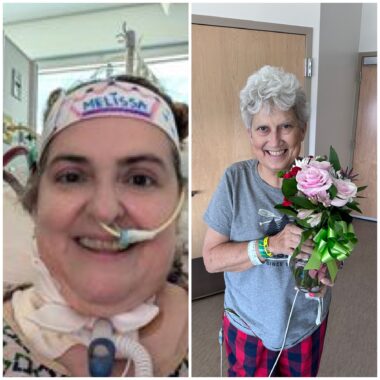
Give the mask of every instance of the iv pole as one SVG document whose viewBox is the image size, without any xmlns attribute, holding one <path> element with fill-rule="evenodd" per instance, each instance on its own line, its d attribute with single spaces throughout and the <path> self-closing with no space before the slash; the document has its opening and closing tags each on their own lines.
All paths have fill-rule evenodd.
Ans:
<svg viewBox="0 0 380 380">
<path fill-rule="evenodd" d="M 161 88 L 159 81 L 153 73 L 146 64 L 140 53 L 142 36 L 137 42 L 136 36 L 136 32 L 131 29 L 127 29 L 127 25 L 124 20 L 122 27 L 122 32 L 117 35 L 118 42 L 124 43 L 125 51 L 125 73 L 128 75 L 134 75 L 146 78 L 152 82 L 157 86 Z"/>
</svg>

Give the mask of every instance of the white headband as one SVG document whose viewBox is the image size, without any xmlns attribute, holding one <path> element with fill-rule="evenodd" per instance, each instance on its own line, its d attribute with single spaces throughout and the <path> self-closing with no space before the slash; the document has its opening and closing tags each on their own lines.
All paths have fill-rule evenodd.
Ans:
<svg viewBox="0 0 380 380">
<path fill-rule="evenodd" d="M 94 118 L 112 116 L 117 116 L 144 120 L 164 131 L 174 143 L 179 151 L 179 139 L 173 113 L 167 103 L 162 97 L 150 90 L 137 84 L 126 82 L 110 80 L 112 81 L 103 81 L 86 85 L 78 89 L 67 95 L 63 93 L 54 104 L 45 123 L 42 135 L 42 144 L 39 155 L 40 160 L 42 153 L 53 136 L 65 128 L 79 121 Z"/>
</svg>

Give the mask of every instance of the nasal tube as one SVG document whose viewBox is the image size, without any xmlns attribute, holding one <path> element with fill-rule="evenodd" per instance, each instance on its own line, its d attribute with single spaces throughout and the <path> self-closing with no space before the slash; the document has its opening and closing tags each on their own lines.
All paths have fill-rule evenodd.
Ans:
<svg viewBox="0 0 380 380">
<path fill-rule="evenodd" d="M 103 228 L 112 235 L 119 238 L 119 243 L 121 247 L 126 248 L 131 244 L 136 243 L 147 240 L 151 240 L 161 232 L 167 228 L 177 217 L 181 209 L 184 202 L 185 196 L 184 190 L 182 190 L 178 204 L 176 208 L 170 217 L 161 225 L 157 228 L 152 230 L 146 230 L 126 229 L 114 228 L 107 225 L 101 222 L 99 222 L 102 227 Z"/>
</svg>

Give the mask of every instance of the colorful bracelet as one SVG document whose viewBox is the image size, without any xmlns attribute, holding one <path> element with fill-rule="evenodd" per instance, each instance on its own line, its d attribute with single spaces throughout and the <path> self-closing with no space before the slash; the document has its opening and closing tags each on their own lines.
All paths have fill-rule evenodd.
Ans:
<svg viewBox="0 0 380 380">
<path fill-rule="evenodd" d="M 274 253 L 270 252 L 268 244 L 269 237 L 267 236 L 263 239 L 259 240 L 258 244 L 259 250 L 260 253 L 263 258 L 269 258 L 273 256 L 273 254 Z"/>
<path fill-rule="evenodd" d="M 248 243 L 248 247 L 247 252 L 248 250 L 248 256 L 251 262 L 254 266 L 262 265 L 263 263 L 260 259 L 257 254 L 256 247 L 256 240 L 253 240 Z"/>
<path fill-rule="evenodd" d="M 271 256 L 272 258 L 273 254 L 274 253 L 270 252 L 269 247 L 269 236 L 266 236 L 263 241 L 264 247 L 264 249 L 266 253 L 270 258 Z"/>
</svg>

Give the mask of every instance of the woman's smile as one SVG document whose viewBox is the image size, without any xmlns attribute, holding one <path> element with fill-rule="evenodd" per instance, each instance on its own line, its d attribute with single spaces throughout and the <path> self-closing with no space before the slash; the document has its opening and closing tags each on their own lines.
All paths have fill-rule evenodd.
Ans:
<svg viewBox="0 0 380 380">
<path fill-rule="evenodd" d="M 268 155 L 270 157 L 276 159 L 280 159 L 284 157 L 288 151 L 288 149 L 283 149 L 279 150 L 264 150 L 264 153 Z"/>
<path fill-rule="evenodd" d="M 79 237 L 74 240 L 80 245 L 80 246 L 89 250 L 93 252 L 97 252 L 101 253 L 105 252 L 107 253 L 109 252 L 113 254 L 122 252 L 127 250 L 121 246 L 118 239 L 107 240 L 88 237 Z"/>
</svg>

